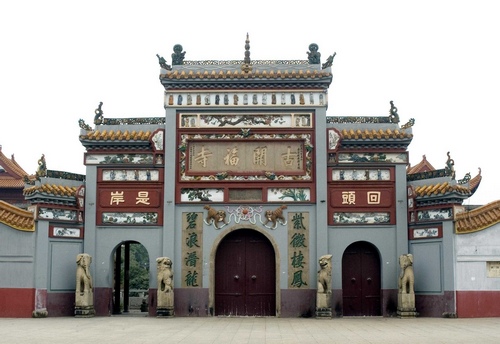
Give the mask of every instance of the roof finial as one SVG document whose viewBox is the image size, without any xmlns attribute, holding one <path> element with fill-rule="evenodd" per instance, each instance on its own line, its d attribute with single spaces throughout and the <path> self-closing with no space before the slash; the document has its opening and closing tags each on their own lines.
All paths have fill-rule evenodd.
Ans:
<svg viewBox="0 0 500 344">
<path fill-rule="evenodd" d="M 246 37 L 245 44 L 245 54 L 244 63 L 246 64 L 250 64 L 250 44 L 249 35 L 248 32 Z"/>
<path fill-rule="evenodd" d="M 242 71 L 243 71 L 246 73 L 251 72 L 252 70 L 251 62 L 250 57 L 250 43 L 249 36 L 248 32 L 246 37 L 245 44 L 245 57 L 243 62 L 244 62 L 241 67 Z"/>
</svg>

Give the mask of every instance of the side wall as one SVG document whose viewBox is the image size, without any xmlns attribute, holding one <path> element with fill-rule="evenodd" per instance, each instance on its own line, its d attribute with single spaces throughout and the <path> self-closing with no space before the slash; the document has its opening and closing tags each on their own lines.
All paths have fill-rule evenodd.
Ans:
<svg viewBox="0 0 500 344">
<path fill-rule="evenodd" d="M 456 266 L 457 276 L 456 280 L 457 298 L 457 315 L 462 318 L 477 317 L 500 317 L 500 223 L 491 227 L 475 233 L 456 235 Z"/>
<path fill-rule="evenodd" d="M 442 226 L 442 238 L 410 240 L 409 245 L 409 252 L 413 254 L 414 258 L 415 288 L 415 295 L 416 309 L 420 316 L 429 317 L 439 317 L 456 313 L 454 286 L 454 280 L 455 276 L 453 263 L 454 251 L 454 246 L 453 221 L 447 221 L 438 224 Z M 432 223 L 428 225 L 432 228 Z"/>
<path fill-rule="evenodd" d="M 0 277 L 0 317 L 31 317 L 35 302 L 34 274 L 35 258 L 35 250 L 36 232 L 26 232 L 17 230 L 0 223 Z"/>
</svg>

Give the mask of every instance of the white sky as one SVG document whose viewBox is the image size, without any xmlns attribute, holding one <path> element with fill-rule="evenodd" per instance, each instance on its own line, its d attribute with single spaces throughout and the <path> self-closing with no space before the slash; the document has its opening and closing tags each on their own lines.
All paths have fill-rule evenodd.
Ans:
<svg viewBox="0 0 500 344">
<path fill-rule="evenodd" d="M 348 1 L 327 0 L 311 1 L 219 1 L 215 0 L 167 1 L 78 1 L 0 1 L 0 144 L 5 155 L 14 154 L 17 162 L 29 173 L 34 173 L 40 156 L 45 153 L 48 169 L 85 174 L 83 158 L 84 149 L 78 140 L 80 118 L 93 127 L 94 110 L 102 100 L 104 117 L 163 117 L 163 89 L 158 79 L 159 67 L 156 54 L 164 56 L 169 64 L 173 45 L 180 43 L 186 52 L 186 60 L 222 60 L 243 59 L 246 33 L 250 35 L 251 59 L 306 59 L 309 43 L 318 43 L 323 63 L 330 54 L 337 52 L 332 68 L 333 81 L 329 91 L 329 115 L 388 115 L 392 99 L 398 108 L 402 124 L 415 117 L 414 138 L 409 148 L 411 165 L 417 164 L 424 154 L 436 169 L 444 168 L 448 150 L 454 160 L 458 180 L 469 171 L 473 177 L 482 169 L 483 180 L 478 191 L 465 204 L 484 204 L 500 199 L 499 162 L 494 150 L 498 147 L 500 83 L 500 3 L 494 0 Z"/>
</svg>

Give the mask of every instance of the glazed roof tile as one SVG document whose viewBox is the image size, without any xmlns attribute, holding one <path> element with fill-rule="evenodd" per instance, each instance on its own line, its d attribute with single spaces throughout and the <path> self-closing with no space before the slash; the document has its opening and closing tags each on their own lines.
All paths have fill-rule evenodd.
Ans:
<svg viewBox="0 0 500 344">
<path fill-rule="evenodd" d="M 22 189 L 24 186 L 24 181 L 21 179 L 17 179 L 5 177 L 0 176 L 0 188 L 11 188 Z"/>
<path fill-rule="evenodd" d="M 413 134 L 404 130 L 398 129 L 362 129 L 343 129 L 341 132 L 343 139 L 353 139 L 357 140 L 361 139 L 364 140 L 397 139 L 411 139 L 413 136 Z"/>
<path fill-rule="evenodd" d="M 166 71 L 165 74 L 161 74 L 159 77 L 171 80 L 213 80 L 236 79 L 255 79 L 270 80 L 303 79 L 319 79 L 332 77 L 332 73 L 328 70 L 295 69 L 275 70 L 257 70 L 248 72 L 236 69 L 234 70 L 221 70 L 217 71 L 199 70 L 178 70 Z"/>
<path fill-rule="evenodd" d="M 481 169 L 479 169 L 479 171 L 478 175 L 477 175 L 469 181 L 469 187 L 472 193 L 476 193 L 475 192 L 479 186 L 480 183 L 482 179 L 481 173 Z"/>
<path fill-rule="evenodd" d="M 34 215 L 32 212 L 25 210 L 19 208 L 0 200 L 0 222 L 15 229 L 23 231 L 35 231 L 35 226 Z"/>
<path fill-rule="evenodd" d="M 494 225 L 500 222 L 500 200 L 498 200 L 473 210 L 455 215 L 455 232 L 458 234 L 464 234 L 476 232 L 485 229 Z"/>
<path fill-rule="evenodd" d="M 0 173 L 0 188 L 23 188 L 24 184 L 23 177 L 28 175 L 18 164 L 15 160 L 13 155 L 11 160 L 4 155 L 0 145 L 0 165 L 4 171 Z"/>
<path fill-rule="evenodd" d="M 13 174 L 22 179 L 24 176 L 28 174 L 20 167 L 16 161 L 15 160 L 13 155 L 11 159 L 10 159 L 5 156 L 2 151 L 1 146 L 0 147 L 0 165 L 7 171 Z"/>
<path fill-rule="evenodd" d="M 416 165 L 412 167 L 408 167 L 407 172 L 407 174 L 421 173 L 422 172 L 434 171 L 435 169 L 427 160 L 425 155 L 423 155 L 423 157 L 421 161 Z"/>
<path fill-rule="evenodd" d="M 470 189 L 462 185 L 455 184 L 455 185 L 451 184 L 447 182 L 441 182 L 443 183 L 432 184 L 414 187 L 416 188 L 414 190 L 417 197 L 431 197 L 441 195 L 445 195 L 453 193 L 456 194 L 461 194 L 465 196 L 470 196 Z"/>
<path fill-rule="evenodd" d="M 140 130 L 138 131 L 134 130 L 130 131 L 126 130 L 125 131 L 117 130 L 97 130 L 89 131 L 82 135 L 80 135 L 80 140 L 103 141 L 148 141 L 150 137 L 151 133 L 150 131 L 144 131 Z"/>
<path fill-rule="evenodd" d="M 75 197 L 78 187 L 70 186 L 64 186 L 53 184 L 44 184 L 42 185 L 38 185 L 26 188 L 23 192 L 24 196 L 28 197 L 37 194 L 42 194 L 55 196 L 70 197 Z"/>
</svg>

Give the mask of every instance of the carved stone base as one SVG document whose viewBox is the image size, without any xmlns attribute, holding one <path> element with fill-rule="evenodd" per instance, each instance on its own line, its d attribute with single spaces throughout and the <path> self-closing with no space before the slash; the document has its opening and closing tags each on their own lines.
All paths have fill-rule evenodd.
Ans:
<svg viewBox="0 0 500 344">
<path fill-rule="evenodd" d="M 330 308 L 316 308 L 316 318 L 319 319 L 331 319 L 332 317 L 332 309 Z"/>
<path fill-rule="evenodd" d="M 325 319 L 332 318 L 331 297 L 331 293 L 317 293 L 316 314 L 316 318 L 321 319 Z"/>
<path fill-rule="evenodd" d="M 157 308 L 157 309 L 156 313 L 157 317 L 173 317 L 174 315 L 174 311 L 173 307 L 168 307 L 170 308 Z"/>
<path fill-rule="evenodd" d="M 75 307 L 75 317 L 83 318 L 94 317 L 95 315 L 95 311 L 93 306 L 88 306 L 84 307 Z"/>
<path fill-rule="evenodd" d="M 35 318 L 46 318 L 48 316 L 48 312 L 46 308 L 42 308 L 44 309 L 37 309 L 32 312 L 32 317 Z"/>
<path fill-rule="evenodd" d="M 397 313 L 398 317 L 403 318 L 413 318 L 417 317 L 418 313 L 416 312 L 415 303 L 415 294 L 413 293 L 409 294 L 405 294 L 399 293 L 398 296 L 398 304 Z"/>
<path fill-rule="evenodd" d="M 317 297 L 316 306 L 317 309 L 322 308 L 331 308 L 331 293 L 317 293 Z"/>
<path fill-rule="evenodd" d="M 92 290 L 87 290 L 83 292 L 76 292 L 75 295 L 75 307 L 78 308 L 85 308 L 92 307 L 93 309 L 93 294 Z"/>
</svg>

